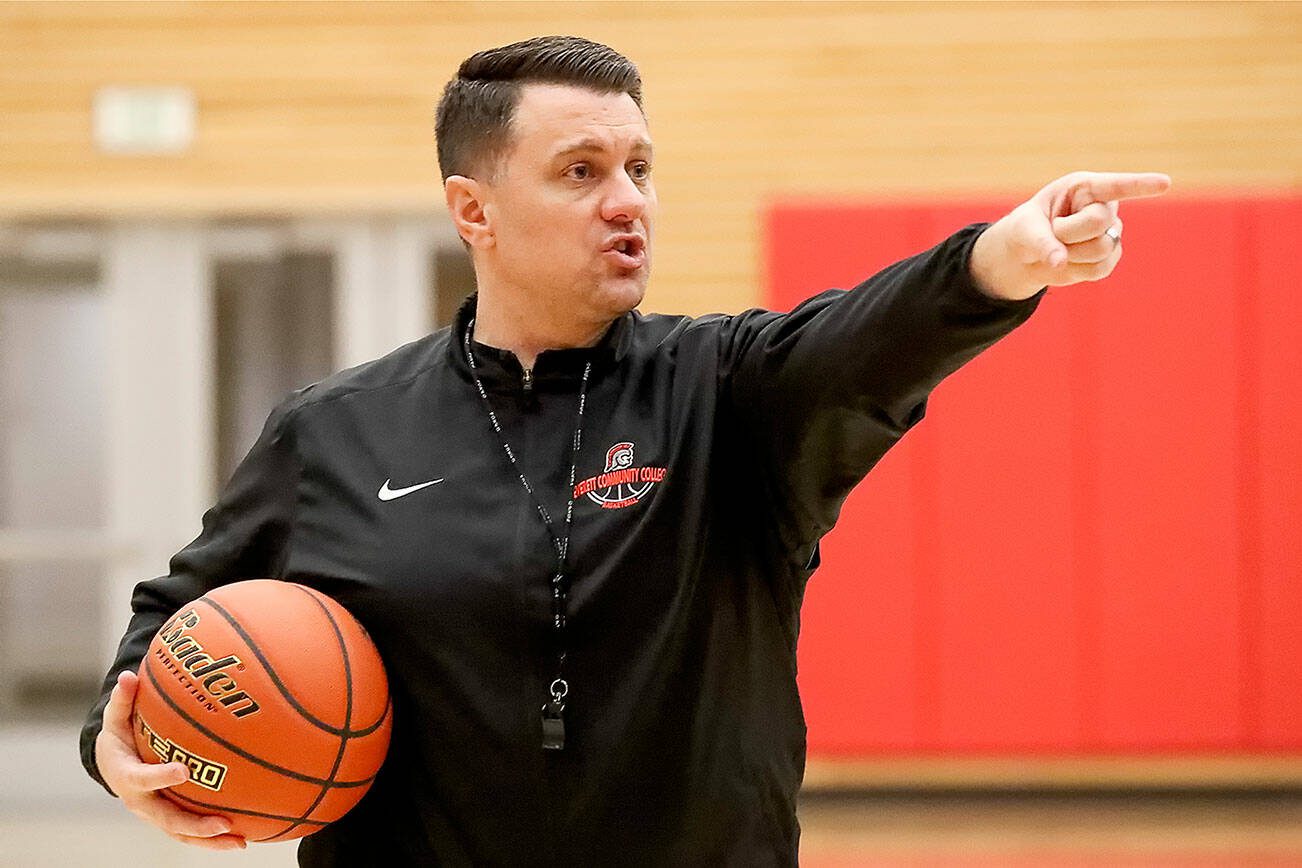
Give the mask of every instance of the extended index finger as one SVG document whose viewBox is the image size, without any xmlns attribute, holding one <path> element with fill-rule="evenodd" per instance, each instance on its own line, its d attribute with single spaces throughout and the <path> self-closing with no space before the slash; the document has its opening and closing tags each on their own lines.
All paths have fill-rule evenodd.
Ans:
<svg viewBox="0 0 1302 868">
<path fill-rule="evenodd" d="M 1126 199 L 1150 197 L 1164 194 L 1171 187 L 1171 180 L 1168 175 L 1161 173 L 1095 173 L 1088 176 L 1077 189 L 1077 194 L 1074 198 L 1077 209 L 1088 202 L 1105 202 Z M 1086 193 L 1086 199 L 1082 201 L 1081 192 Z"/>
</svg>

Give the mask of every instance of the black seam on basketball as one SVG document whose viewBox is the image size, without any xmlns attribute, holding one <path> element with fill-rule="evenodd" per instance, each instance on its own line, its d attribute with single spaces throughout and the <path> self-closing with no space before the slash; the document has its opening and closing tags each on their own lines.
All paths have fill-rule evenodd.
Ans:
<svg viewBox="0 0 1302 868">
<path fill-rule="evenodd" d="M 336 736 L 342 735 L 343 731 L 315 717 L 297 700 L 282 681 L 268 659 L 243 627 L 224 607 L 207 597 L 202 597 L 197 602 L 206 604 L 223 617 L 236 632 L 255 655 L 277 689 L 294 710 L 315 727 Z"/>
<path fill-rule="evenodd" d="M 349 735 L 353 703 L 353 691 L 350 662 L 346 643 L 338 624 L 330 611 L 312 592 L 299 588 L 304 593 L 322 610 L 335 633 L 342 657 L 345 676 L 346 696 L 346 704 L 344 726 L 344 734 L 340 735 L 339 748 L 327 782 L 332 781 L 337 773 L 345 753 Z M 323 799 L 330 788 L 328 784 L 323 786 L 312 803 L 289 827 L 269 838 L 275 838 L 292 832 L 308 818 Z"/>
<path fill-rule="evenodd" d="M 362 780 L 352 781 L 332 781 L 303 774 L 277 765 L 250 753 L 213 732 L 180 707 L 161 685 L 150 662 L 154 658 L 146 656 L 144 668 L 147 676 L 156 689 L 158 694 L 173 711 L 200 733 L 240 757 L 289 778 L 318 786 L 326 785 L 332 788 L 350 788 L 369 785 L 374 779 L 374 775 Z"/>
<path fill-rule="evenodd" d="M 273 820 L 288 821 L 295 818 L 280 815 L 238 808 L 232 806 L 207 802 L 195 799 L 176 792 L 172 787 L 167 789 L 169 797 L 177 798 L 190 804 L 223 812 Z M 310 820 L 303 820 L 301 823 L 324 827 L 330 824 L 326 821 Z M 256 839 L 260 841 L 267 839 Z"/>
<path fill-rule="evenodd" d="M 376 731 L 383 723 L 387 716 L 387 708 L 375 723 L 358 730 L 343 730 L 318 719 L 303 707 L 284 684 L 266 657 L 244 628 L 224 607 L 207 597 L 202 597 L 197 601 L 208 605 L 228 622 L 255 655 L 281 694 L 300 715 L 317 728 L 336 736 L 347 735 L 351 737 L 361 737 Z M 324 610 L 333 625 L 334 621 L 328 611 L 311 593 L 299 588 Z M 291 587 L 299 587 L 291 583 L 286 583 Z"/>
<path fill-rule="evenodd" d="M 380 717 L 372 724 L 362 729 L 356 730 L 350 733 L 350 738 L 358 739 L 371 734 L 380 728 L 386 721 L 389 717 L 392 710 L 392 704 L 391 699 L 387 699 L 385 707 Z"/>
<path fill-rule="evenodd" d="M 276 834 L 262 838 L 257 839 L 253 839 L 253 843 L 263 843 L 274 842 L 286 834 L 286 832 L 278 832 Z"/>
</svg>

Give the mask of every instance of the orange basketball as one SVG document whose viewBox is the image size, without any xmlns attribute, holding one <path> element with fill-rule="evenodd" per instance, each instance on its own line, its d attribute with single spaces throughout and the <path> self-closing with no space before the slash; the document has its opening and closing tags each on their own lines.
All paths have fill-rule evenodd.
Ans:
<svg viewBox="0 0 1302 868">
<path fill-rule="evenodd" d="M 141 665 L 133 725 L 137 752 L 147 762 L 181 761 L 190 768 L 190 780 L 160 792 L 182 807 L 198 813 L 223 815 L 232 822 L 232 832 L 252 841 L 282 841 L 309 835 L 346 814 L 367 791 L 387 754 L 392 722 L 387 680 L 379 654 L 362 626 L 334 600 L 305 586 L 277 580 L 249 580 L 220 587 L 179 610 L 156 634 Z"/>
</svg>

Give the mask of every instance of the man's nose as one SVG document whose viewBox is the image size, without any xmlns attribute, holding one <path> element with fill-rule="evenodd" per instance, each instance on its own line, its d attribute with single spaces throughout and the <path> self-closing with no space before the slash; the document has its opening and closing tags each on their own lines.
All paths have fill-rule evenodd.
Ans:
<svg viewBox="0 0 1302 868">
<path fill-rule="evenodd" d="M 626 172 L 618 172 L 609 186 L 602 203 L 602 217 L 609 222 L 631 222 L 641 218 L 646 208 L 646 194 Z"/>
</svg>

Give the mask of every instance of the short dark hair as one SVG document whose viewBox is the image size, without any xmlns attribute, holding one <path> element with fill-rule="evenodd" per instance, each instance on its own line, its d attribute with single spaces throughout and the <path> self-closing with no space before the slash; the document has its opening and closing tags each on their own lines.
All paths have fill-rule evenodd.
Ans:
<svg viewBox="0 0 1302 868">
<path fill-rule="evenodd" d="M 575 85 L 602 93 L 627 93 L 643 111 L 640 73 L 630 60 L 607 46 L 574 36 L 543 36 L 479 52 L 462 61 L 455 77 L 446 85 L 437 108 L 435 128 L 438 160 L 443 179 L 454 174 L 470 176 L 487 170 L 494 175 L 500 158 L 509 149 L 511 125 L 524 83 Z"/>
</svg>

